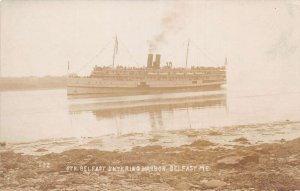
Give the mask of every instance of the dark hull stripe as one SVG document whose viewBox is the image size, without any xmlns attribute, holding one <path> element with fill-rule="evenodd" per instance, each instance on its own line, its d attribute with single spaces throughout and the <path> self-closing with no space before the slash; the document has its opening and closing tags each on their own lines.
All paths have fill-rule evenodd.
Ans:
<svg viewBox="0 0 300 191">
<path fill-rule="evenodd" d="M 125 95 L 140 95 L 147 94 L 168 93 L 185 92 L 202 91 L 206 91 L 217 90 L 221 89 L 221 85 L 205 85 L 207 86 L 195 87 L 184 87 L 164 88 L 110 88 L 88 87 L 72 86 L 68 86 L 68 95 L 72 96 L 81 95 L 98 95 L 104 96 Z M 79 91 L 75 92 L 75 90 L 77 87 Z M 91 90 L 93 89 L 94 91 Z"/>
<path fill-rule="evenodd" d="M 106 87 L 88 86 L 75 86 L 69 85 L 66 87 L 71 88 L 76 88 L 97 89 L 114 89 L 121 90 L 119 89 L 134 90 L 154 90 L 163 89 L 161 90 L 170 89 L 196 89 L 208 87 L 219 87 L 225 83 L 221 83 L 219 84 L 206 85 L 198 86 L 191 86 L 173 87 Z"/>
</svg>

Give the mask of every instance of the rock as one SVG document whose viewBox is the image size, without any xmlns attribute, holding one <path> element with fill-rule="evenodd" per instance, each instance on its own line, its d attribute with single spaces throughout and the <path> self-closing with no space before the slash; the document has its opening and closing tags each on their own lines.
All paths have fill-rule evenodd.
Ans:
<svg viewBox="0 0 300 191">
<path fill-rule="evenodd" d="M 233 140 L 234 142 L 238 142 L 244 144 L 249 144 L 249 143 L 248 139 L 244 138 L 245 137 L 241 137 Z"/>
<path fill-rule="evenodd" d="M 58 183 L 63 183 L 68 179 L 64 177 L 62 177 L 58 179 L 55 181 Z"/>
<path fill-rule="evenodd" d="M 180 182 L 176 184 L 175 187 L 177 190 L 189 190 L 191 186 L 189 183 L 185 182 Z"/>
<path fill-rule="evenodd" d="M 223 181 L 219 180 L 210 180 L 206 182 L 203 184 L 206 188 L 219 188 L 227 185 L 227 183 Z"/>
<path fill-rule="evenodd" d="M 190 184 L 191 188 L 194 189 L 201 190 L 203 187 L 200 185 Z"/>
<path fill-rule="evenodd" d="M 19 182 L 15 180 L 14 181 L 13 180 L 11 184 L 14 186 L 20 185 L 19 184 Z"/>
<path fill-rule="evenodd" d="M 138 146 L 133 148 L 132 150 L 134 151 L 143 152 L 152 152 L 156 151 L 161 150 L 163 149 L 161 145 L 148 145 L 150 146 L 140 147 Z"/>
<path fill-rule="evenodd" d="M 160 139 L 153 138 L 148 140 L 151 142 L 158 142 L 159 140 Z"/>
<path fill-rule="evenodd" d="M 241 162 L 241 164 L 244 164 L 252 162 L 253 163 L 257 163 L 255 164 L 259 163 L 259 156 L 256 154 L 252 154 L 250 155 L 244 156 Z"/>
<path fill-rule="evenodd" d="M 233 166 L 238 165 L 243 158 L 242 156 L 229 156 L 231 157 L 226 157 L 217 161 L 217 165 L 219 166 L 222 165 L 229 166 Z"/>
<path fill-rule="evenodd" d="M 218 131 L 211 131 L 207 134 L 209 135 L 214 136 L 222 135 L 222 132 Z"/>
<path fill-rule="evenodd" d="M 35 152 L 45 152 L 49 150 L 42 148 L 37 149 Z"/>
<path fill-rule="evenodd" d="M 239 165 L 243 165 L 247 163 L 253 162 L 254 163 L 258 163 L 259 161 L 259 156 L 256 154 L 251 154 L 253 155 L 239 156 L 232 156 L 226 157 L 217 161 L 217 166 L 222 168 L 223 167 L 234 167 Z"/>
<path fill-rule="evenodd" d="M 197 140 L 195 141 L 189 145 L 195 147 L 207 146 L 211 146 L 215 145 L 215 144 L 209 141 L 205 140 Z"/>
<path fill-rule="evenodd" d="M 260 153 L 263 154 L 269 154 L 270 152 L 268 148 L 266 147 L 259 147 L 255 149 L 255 151 Z"/>
<path fill-rule="evenodd" d="M 60 190 L 65 190 L 67 186 L 65 185 L 55 185 L 55 189 L 56 188 Z"/>
<path fill-rule="evenodd" d="M 110 181 L 108 177 L 106 176 L 100 176 L 99 179 L 100 182 L 103 183 L 108 183 Z"/>
<path fill-rule="evenodd" d="M 280 141 L 281 143 L 285 143 L 286 141 L 287 140 L 282 138 Z"/>
</svg>

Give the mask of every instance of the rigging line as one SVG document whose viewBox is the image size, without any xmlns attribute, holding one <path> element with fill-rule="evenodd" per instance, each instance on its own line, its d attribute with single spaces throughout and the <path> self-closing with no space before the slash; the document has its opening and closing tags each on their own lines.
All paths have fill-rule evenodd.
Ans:
<svg viewBox="0 0 300 191">
<path fill-rule="evenodd" d="M 132 54 L 127 47 L 123 42 L 123 41 L 119 39 L 119 41 L 122 45 L 122 47 L 123 45 L 125 49 L 129 55 L 135 63 L 136 64 L 139 66 L 140 66 L 140 62 L 139 64 L 138 62 Z"/>
<path fill-rule="evenodd" d="M 186 42 L 187 41 L 182 41 L 182 42 L 177 44 L 176 42 L 177 45 L 173 46 L 171 45 L 172 49 L 169 52 L 165 54 L 164 55 L 161 61 L 162 62 L 166 62 L 171 61 L 173 65 L 173 67 L 176 62 L 176 57 L 178 56 L 178 52 L 176 51 L 181 50 L 181 49 Z M 168 52 L 168 50 L 166 47 L 160 50 L 163 52 L 167 50 Z M 170 46 L 170 45 L 168 46 L 169 48 Z"/>
<path fill-rule="evenodd" d="M 166 54 L 166 57 L 170 57 L 168 56 L 173 57 L 174 57 L 176 52 L 177 50 L 178 52 L 178 48 L 179 48 L 186 44 L 186 41 L 181 42 L 183 43 L 178 44 L 178 46 L 175 46 L 171 51 L 171 52 Z"/>
<path fill-rule="evenodd" d="M 96 58 L 103 52 L 112 41 L 113 40 L 115 39 L 112 39 L 110 40 L 109 41 L 97 54 L 93 57 L 84 65 L 80 69 L 76 71 L 76 73 L 83 70 L 85 67 L 92 63 L 95 59 Z"/>
<path fill-rule="evenodd" d="M 201 53 L 205 56 L 213 63 L 217 65 L 217 63 L 206 54 L 208 53 L 206 53 L 198 46 L 197 45 L 197 44 L 192 41 L 190 41 L 192 45 L 193 44 L 198 50 L 200 50 Z"/>
</svg>

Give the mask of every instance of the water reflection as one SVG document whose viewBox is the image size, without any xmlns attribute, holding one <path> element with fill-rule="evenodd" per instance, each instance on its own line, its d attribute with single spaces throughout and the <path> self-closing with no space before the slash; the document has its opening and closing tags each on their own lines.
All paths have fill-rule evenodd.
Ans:
<svg viewBox="0 0 300 191">
<path fill-rule="evenodd" d="M 221 107 L 225 107 L 226 105 L 226 94 L 222 94 L 224 95 L 219 95 L 212 98 L 206 97 L 200 97 L 199 95 L 198 100 L 194 100 L 197 99 L 197 98 L 182 98 L 182 100 L 174 100 L 174 103 L 164 103 L 164 101 L 155 102 L 153 105 L 140 105 L 142 106 L 124 107 L 120 106 L 120 108 L 112 108 L 110 109 L 106 108 L 100 109 L 102 108 L 97 108 L 96 107 L 94 111 L 92 111 L 96 118 L 100 120 L 104 118 L 111 118 L 117 116 L 135 115 L 137 114 L 144 113 L 148 113 L 151 115 L 158 115 L 158 113 L 162 113 L 162 111 L 174 112 L 174 110 L 182 109 L 195 108 Z M 176 103 L 176 101 L 180 101 L 182 103 Z M 172 101 L 171 97 L 168 101 Z"/>
<path fill-rule="evenodd" d="M 149 126 L 151 131 L 160 131 L 168 129 L 180 120 L 183 119 L 185 126 L 191 128 L 195 122 L 194 117 L 190 115 L 190 111 L 192 111 L 210 108 L 227 108 L 227 99 L 226 90 L 218 90 L 218 91 L 183 93 L 155 95 L 131 96 L 112 98 L 96 98 L 76 100 L 70 100 L 69 110 L 72 114 L 76 113 L 91 112 L 95 117 L 97 121 L 101 122 L 107 120 L 114 120 L 117 134 L 121 134 L 129 126 L 134 124 L 125 123 L 126 119 L 134 118 L 138 118 L 143 121 L 143 126 L 139 128 L 147 129 Z M 182 115 L 178 118 L 178 114 Z"/>
</svg>

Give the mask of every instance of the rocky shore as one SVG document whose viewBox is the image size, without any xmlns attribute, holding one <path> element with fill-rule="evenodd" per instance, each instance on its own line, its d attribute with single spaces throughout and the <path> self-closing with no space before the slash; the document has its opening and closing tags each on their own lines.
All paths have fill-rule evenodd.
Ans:
<svg viewBox="0 0 300 191">
<path fill-rule="evenodd" d="M 172 147 L 159 144 L 159 138 L 150 140 L 152 144 L 133 147 L 126 151 L 104 151 L 100 149 L 88 149 L 84 148 L 70 149 L 60 152 L 47 153 L 41 148 L 35 152 L 46 154 L 34 155 L 18 153 L 12 148 L 1 150 L 0 177 L 0 190 L 229 190 L 276 190 L 280 191 L 291 190 L 300 190 L 300 138 L 295 138 L 291 140 L 280 139 L 279 141 L 266 143 L 262 141 L 254 143 L 247 138 L 240 136 L 231 140 L 232 145 L 222 144 L 214 139 L 205 139 L 192 129 L 181 133 L 188 137 L 193 137 L 193 141 L 188 144 Z M 226 132 L 220 131 L 209 131 L 210 136 L 222 139 Z M 283 128 L 291 122 L 275 123 Z M 294 125 L 299 127 L 299 123 L 293 123 Z"/>
</svg>

